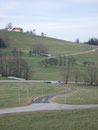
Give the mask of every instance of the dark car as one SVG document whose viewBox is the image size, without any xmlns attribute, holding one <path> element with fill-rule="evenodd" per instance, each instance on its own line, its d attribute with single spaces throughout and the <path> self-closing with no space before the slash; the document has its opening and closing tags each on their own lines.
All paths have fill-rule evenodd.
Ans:
<svg viewBox="0 0 98 130">
<path fill-rule="evenodd" d="M 51 83 L 51 81 L 45 80 L 44 83 Z"/>
<path fill-rule="evenodd" d="M 59 84 L 63 84 L 63 82 L 62 81 L 58 81 Z"/>
</svg>

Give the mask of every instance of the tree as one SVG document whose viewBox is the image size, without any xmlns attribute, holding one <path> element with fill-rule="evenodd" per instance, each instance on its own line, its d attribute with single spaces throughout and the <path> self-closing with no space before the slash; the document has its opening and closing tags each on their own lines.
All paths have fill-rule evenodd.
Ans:
<svg viewBox="0 0 98 130">
<path fill-rule="evenodd" d="M 37 34 L 36 33 L 36 30 L 34 28 L 33 30 L 33 35 Z"/>
<path fill-rule="evenodd" d="M 93 85 L 97 84 L 98 78 L 98 68 L 93 65 L 95 64 L 90 63 L 92 64 L 88 64 L 86 67 L 85 73 L 83 74 L 84 82 L 88 84 Z"/>
<path fill-rule="evenodd" d="M 63 58 L 59 56 L 59 64 L 61 67 L 63 63 L 62 59 Z"/>
<path fill-rule="evenodd" d="M 6 44 L 3 39 L 0 38 L 0 48 L 7 48 Z"/>
<path fill-rule="evenodd" d="M 76 63 L 76 59 L 73 57 L 68 57 L 68 65 L 74 65 Z"/>
<path fill-rule="evenodd" d="M 72 73 L 74 78 L 75 83 L 77 83 L 80 76 L 81 76 L 79 68 L 76 66 L 74 66 L 74 69 Z"/>
<path fill-rule="evenodd" d="M 87 63 L 89 62 L 85 61 L 83 63 L 85 67 L 89 64 Z"/>
<path fill-rule="evenodd" d="M 43 32 L 41 32 L 41 36 L 45 36 Z"/>
<path fill-rule="evenodd" d="M 5 29 L 8 29 L 6 30 L 10 29 L 11 31 L 12 27 L 12 23 L 10 22 L 6 25 Z"/>
<path fill-rule="evenodd" d="M 95 45 L 97 45 L 98 47 L 98 39 L 96 38 L 92 38 L 87 41 L 89 42 L 84 42 L 84 44 Z"/>
<path fill-rule="evenodd" d="M 67 57 L 63 56 L 64 67 L 66 64 L 66 58 Z"/>
<path fill-rule="evenodd" d="M 48 50 L 46 46 L 42 44 L 34 44 L 31 50 L 32 53 L 40 55 L 43 54 L 47 54 L 48 52 Z"/>
<path fill-rule="evenodd" d="M 21 49 L 19 52 L 20 56 L 23 56 L 23 51 Z"/>
<path fill-rule="evenodd" d="M 97 73 L 98 72 L 97 68 L 92 65 L 88 65 L 87 68 L 88 78 L 90 85 L 92 85 L 96 83 Z"/>
<path fill-rule="evenodd" d="M 79 38 L 77 38 L 75 42 L 78 43 L 79 43 Z"/>
<path fill-rule="evenodd" d="M 0 38 L 0 48 L 8 48 L 9 44 L 9 40 L 8 36 L 4 36 Z"/>
<path fill-rule="evenodd" d="M 70 77 L 71 76 L 72 66 L 67 64 L 64 68 L 63 71 L 63 76 L 64 80 L 66 83 L 67 84 Z"/>
<path fill-rule="evenodd" d="M 18 50 L 15 48 L 13 48 L 12 53 L 13 56 L 17 56 L 18 54 Z"/>
</svg>

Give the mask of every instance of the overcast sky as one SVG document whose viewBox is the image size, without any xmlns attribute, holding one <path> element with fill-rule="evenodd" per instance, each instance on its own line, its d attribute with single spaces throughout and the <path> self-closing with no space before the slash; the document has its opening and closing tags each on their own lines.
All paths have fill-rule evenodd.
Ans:
<svg viewBox="0 0 98 130">
<path fill-rule="evenodd" d="M 78 38 L 79 38 L 81 42 L 87 41 L 90 38 L 94 37 L 98 38 L 98 0 L 0 0 L 0 29 L 4 28 L 7 23 L 12 22 L 13 27 L 21 27 L 25 30 L 23 31 L 36 29 L 36 33 L 39 34 L 42 32 L 44 32 L 49 37 L 53 37 L 57 38 L 71 41 L 75 41 L 77 37 Z"/>
</svg>

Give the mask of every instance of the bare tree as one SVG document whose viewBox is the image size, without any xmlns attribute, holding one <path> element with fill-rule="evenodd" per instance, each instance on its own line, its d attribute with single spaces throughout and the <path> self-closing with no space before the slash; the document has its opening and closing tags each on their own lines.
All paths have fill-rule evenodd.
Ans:
<svg viewBox="0 0 98 130">
<path fill-rule="evenodd" d="M 0 48 L 8 48 L 9 46 L 9 39 L 7 35 L 6 36 L 0 37 Z"/>
<path fill-rule="evenodd" d="M 11 31 L 12 27 L 12 23 L 10 22 L 6 25 L 5 29 L 10 29 Z"/>
<path fill-rule="evenodd" d="M 12 53 L 13 56 L 17 56 L 18 54 L 18 50 L 15 48 L 13 48 Z"/>
<path fill-rule="evenodd" d="M 98 76 L 98 68 L 93 65 L 94 64 L 90 64 L 86 66 L 86 69 L 84 75 L 83 73 L 84 82 L 88 84 L 93 85 L 97 84 Z"/>
<path fill-rule="evenodd" d="M 81 74 L 79 68 L 76 66 L 74 66 L 74 69 L 72 75 L 73 73 L 75 83 L 77 83 L 79 78 L 80 78 Z"/>
<path fill-rule="evenodd" d="M 77 38 L 75 42 L 78 43 L 79 43 L 79 38 Z"/>
<path fill-rule="evenodd" d="M 88 77 L 90 85 L 92 85 L 96 83 L 97 73 L 98 72 L 97 68 L 92 65 L 88 65 L 90 66 L 87 66 Z"/>
<path fill-rule="evenodd" d="M 36 30 L 34 28 L 32 33 L 33 33 L 34 36 L 36 34 Z"/>
<path fill-rule="evenodd" d="M 31 74 L 31 70 L 30 67 L 26 61 L 22 58 L 17 56 L 13 56 L 12 58 L 12 56 L 10 57 L 6 55 L 4 55 L 4 54 L 0 52 L 0 74 L 1 74 L 6 77 L 9 76 L 14 76 L 26 79 L 29 79 Z"/>
<path fill-rule="evenodd" d="M 71 76 L 72 66 L 67 64 L 64 68 L 63 71 L 63 76 L 64 80 L 66 83 L 67 84 L 69 80 L 69 79 Z"/>
<path fill-rule="evenodd" d="M 46 46 L 42 44 L 34 44 L 31 50 L 30 51 L 35 54 L 41 55 L 42 54 L 47 54 L 48 52 L 48 50 Z"/>
</svg>

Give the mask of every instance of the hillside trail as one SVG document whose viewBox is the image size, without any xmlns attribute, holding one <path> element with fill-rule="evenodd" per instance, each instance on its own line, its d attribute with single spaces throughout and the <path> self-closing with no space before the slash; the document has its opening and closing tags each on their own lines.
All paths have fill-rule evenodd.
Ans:
<svg viewBox="0 0 98 130">
<path fill-rule="evenodd" d="M 75 53 L 63 55 L 64 56 L 75 56 L 85 54 L 95 52 L 98 50 L 98 47 L 96 48 L 95 49 L 83 52 Z M 76 62 L 77 64 L 82 65 L 84 64 L 82 63 Z M 94 66 L 92 67 L 98 68 L 98 66 Z"/>
<path fill-rule="evenodd" d="M 65 56 L 73 56 L 78 55 L 85 54 L 97 51 L 98 49 L 98 47 L 96 48 L 95 49 L 83 52 L 75 53 L 64 55 Z"/>
</svg>

